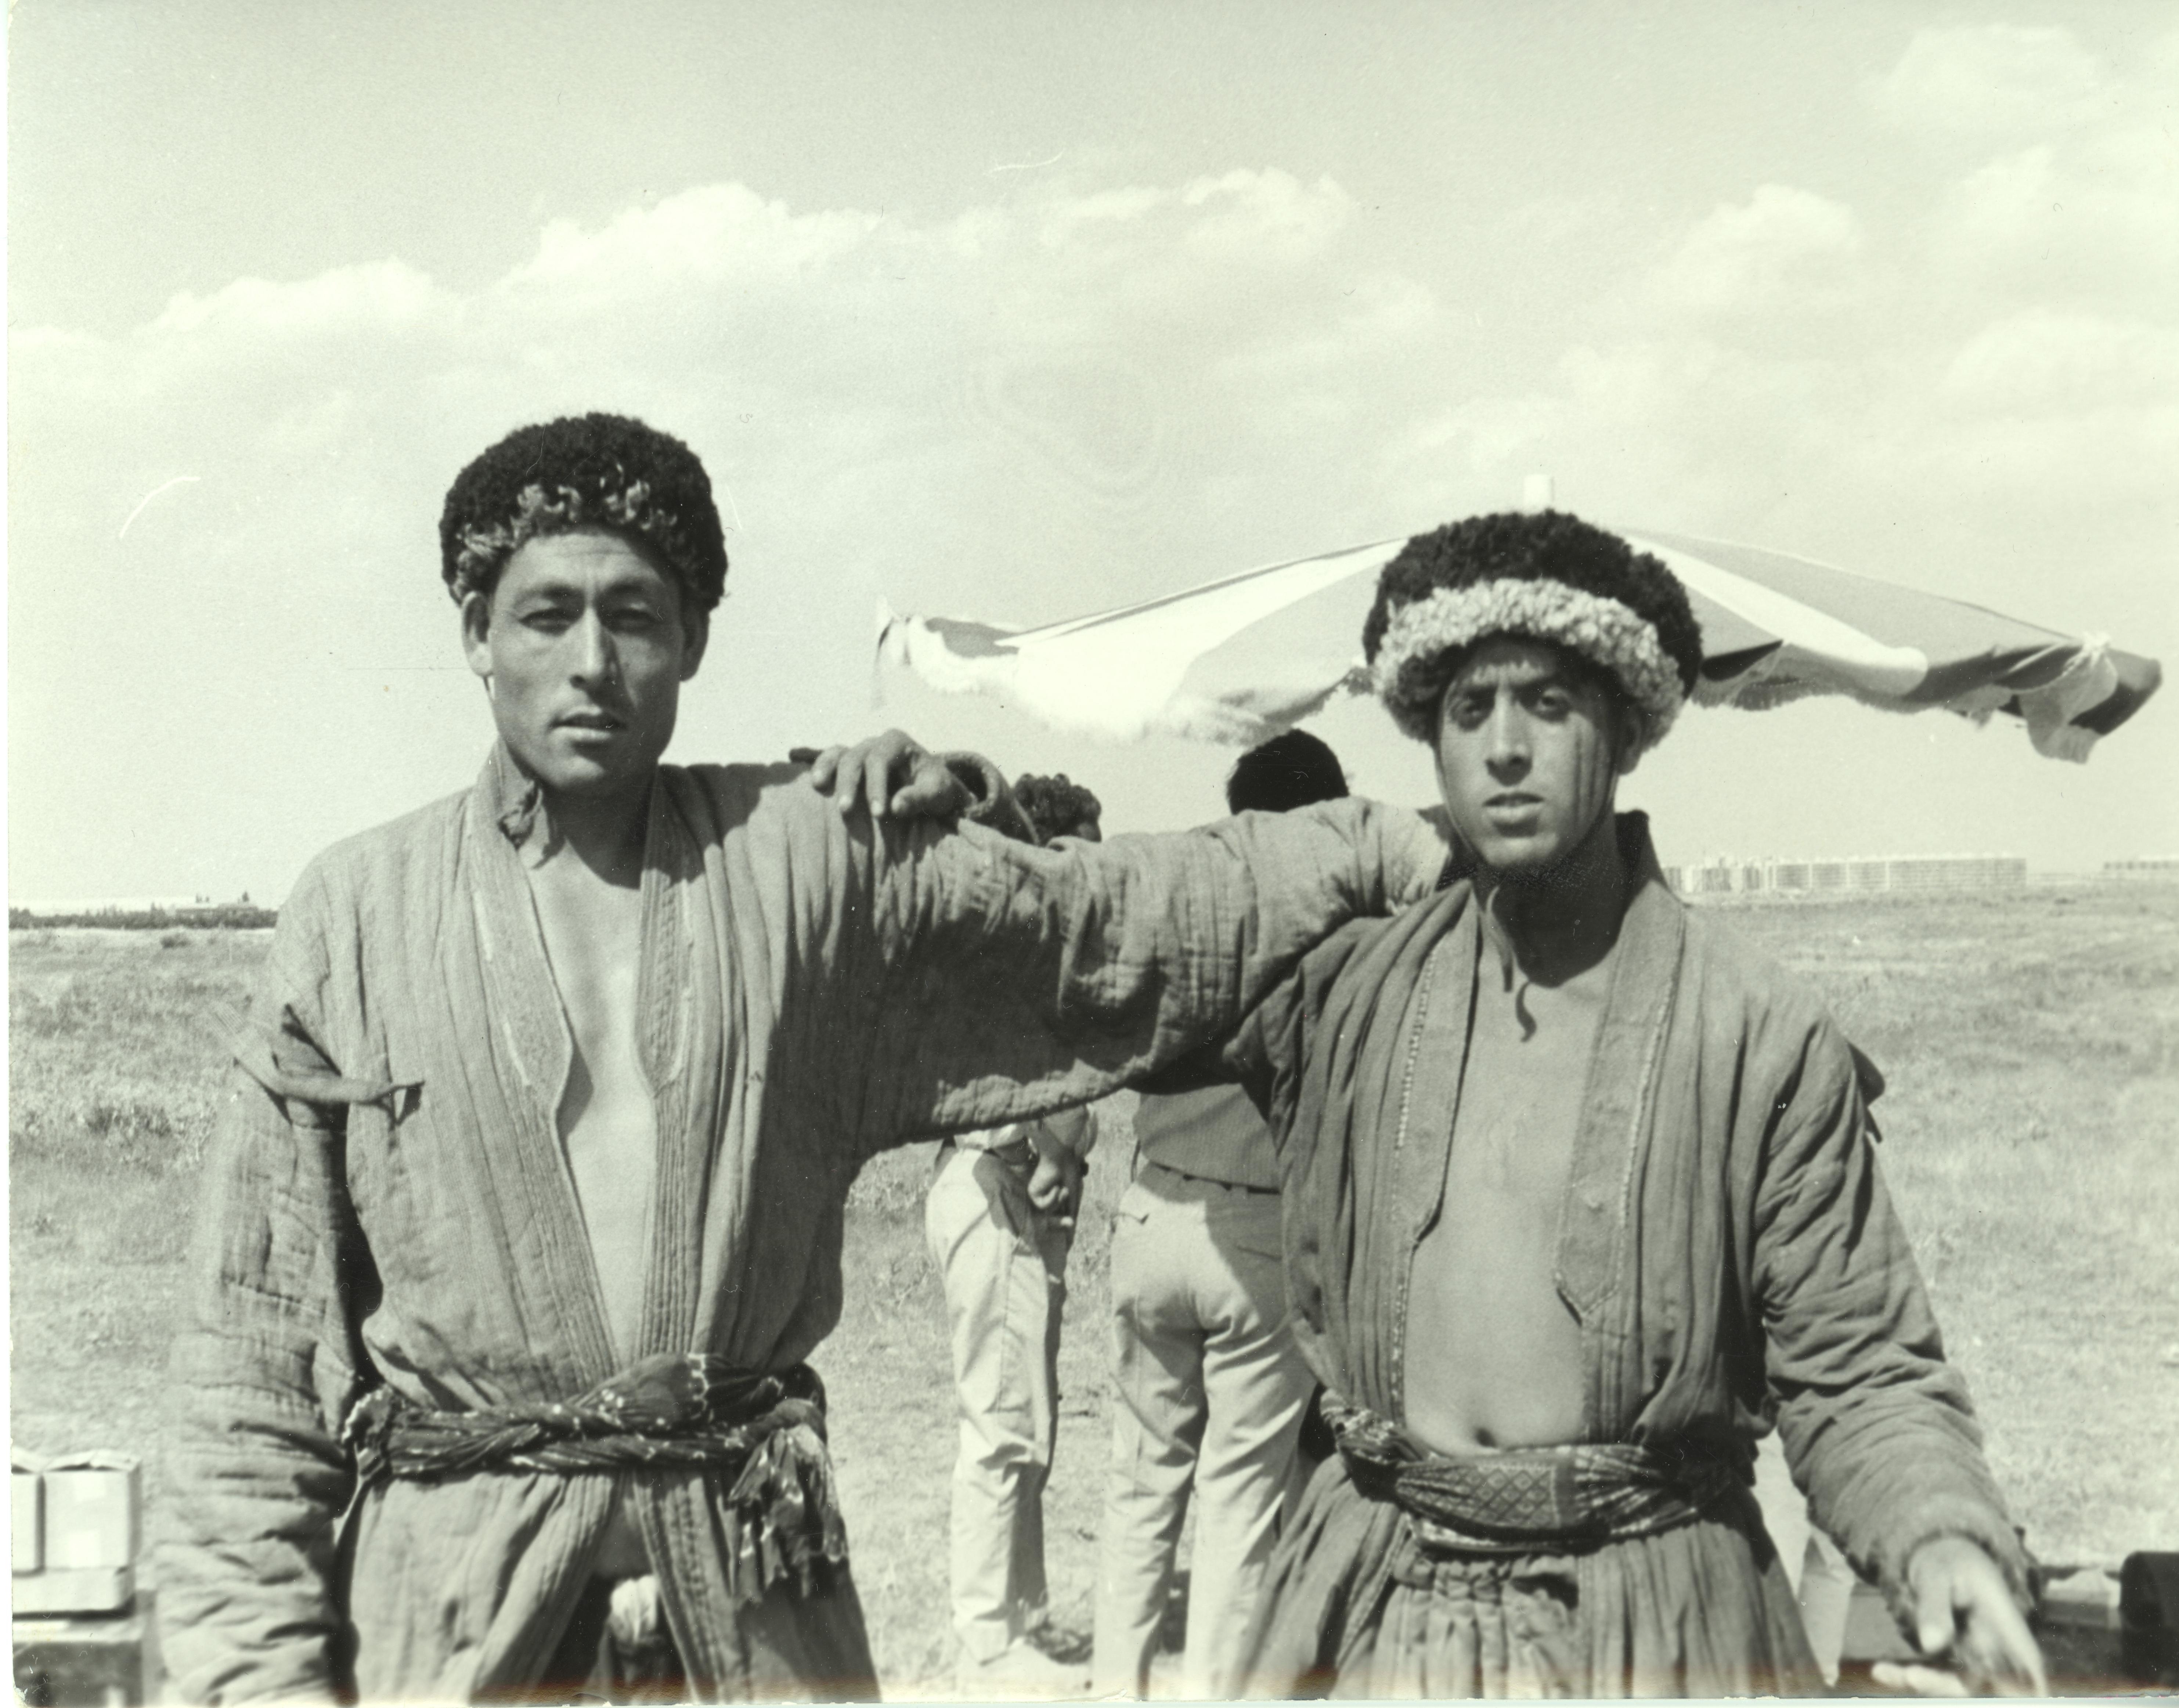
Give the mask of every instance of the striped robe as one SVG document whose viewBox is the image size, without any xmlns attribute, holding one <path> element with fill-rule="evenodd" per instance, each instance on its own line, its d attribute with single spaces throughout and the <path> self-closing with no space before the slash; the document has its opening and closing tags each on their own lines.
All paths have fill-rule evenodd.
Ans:
<svg viewBox="0 0 2179 1708">
<path fill-rule="evenodd" d="M 298 881 L 236 1046 L 243 1069 L 211 1154 L 173 1375 L 158 1584 L 166 1651 L 183 1700 L 424 1695 L 444 1700 L 524 1689 L 548 1660 L 589 1576 L 619 1483 L 660 1579 L 668 1625 L 700 1691 L 733 1694 L 870 1694 L 870 1656 L 850 1576 L 807 1598 L 786 1587 L 739 1606 L 727 1592 L 718 1480 L 699 1471 L 568 1476 L 509 1472 L 357 1490 L 339 1430 L 360 1393 L 383 1381 L 423 1407 L 452 1409 L 567 1399 L 614 1372 L 603 1304 L 556 1123 L 572 1052 L 523 865 L 551 832 L 508 758 L 496 749 L 474 788 L 330 849 Z M 761 1370 L 806 1359 L 838 1320 L 843 1196 L 875 1151 L 920 1135 L 1018 1119 L 1095 1097 L 1231 1029 L 1331 925 L 1428 887 L 1444 849 L 1414 817 L 1357 802 L 1172 837 L 1035 850 L 976 828 L 849 823 L 792 767 L 661 767 L 650 796 L 642 893 L 639 1056 L 654 1093 L 660 1155 L 638 1355 L 700 1350 Z"/>
</svg>

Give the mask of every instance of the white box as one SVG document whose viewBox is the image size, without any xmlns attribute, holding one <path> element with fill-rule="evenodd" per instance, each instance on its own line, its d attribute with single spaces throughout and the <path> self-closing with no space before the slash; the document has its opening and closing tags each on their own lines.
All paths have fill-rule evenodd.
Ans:
<svg viewBox="0 0 2179 1708">
<path fill-rule="evenodd" d="M 140 1533 L 140 1489 L 139 1464 L 132 1456 L 91 1452 L 53 1459 L 43 1469 L 42 1564 L 47 1572 L 96 1572 L 134 1567 Z"/>
</svg>

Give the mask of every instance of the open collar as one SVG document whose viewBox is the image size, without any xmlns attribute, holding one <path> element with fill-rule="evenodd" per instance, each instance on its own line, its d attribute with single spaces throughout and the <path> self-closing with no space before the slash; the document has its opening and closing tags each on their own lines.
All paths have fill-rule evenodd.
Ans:
<svg viewBox="0 0 2179 1708">
<path fill-rule="evenodd" d="M 1590 1062 L 1566 1187 L 1562 1195 L 1554 1267 L 1555 1284 L 1583 1326 L 1584 1376 L 1591 1423 L 1610 1413 L 1595 1337 L 1604 1332 L 1605 1307 L 1618 1291 L 1626 1244 L 1630 1189 L 1648 1129 L 1662 1045 L 1674 1007 L 1685 928 L 1685 912 L 1663 878 L 1643 814 L 1630 811 L 1616 820 L 1629 883 L 1605 1002 Z M 1414 1252 L 1440 1213 L 1469 1046 L 1474 973 L 1479 955 L 1488 953 L 1479 907 L 1468 904 L 1471 892 L 1432 904 L 1446 916 L 1427 964 L 1400 1057 L 1391 1201 L 1405 1222 L 1399 1255 L 1389 1375 L 1399 1405 L 1404 1406 L 1406 1314 Z"/>
<path fill-rule="evenodd" d="M 513 1153 L 501 1160 L 521 1178 L 530 1211 L 550 1229 L 550 1248 L 579 1255 L 556 1267 L 558 1304 L 596 1380 L 612 1374 L 615 1359 L 579 1203 L 559 1136 L 558 1112 L 573 1061 L 574 1046 L 530 884 L 530 873 L 558 844 L 542 790 L 496 743 L 471 790 L 466 817 L 471 909 L 478 932 L 495 1049 L 513 1070 L 509 1090 L 519 1105 Z M 678 824 L 662 774 L 650 789 L 641 883 L 644 898 L 639 953 L 637 1053 L 651 1088 L 659 1140 L 661 1179 L 688 1145 L 685 1088 L 689 949 L 675 872 L 682 865 Z M 684 1349 L 694 1287 L 689 1277 L 660 1275 L 661 1242 L 655 1233 L 641 1328 L 644 1350 Z"/>
</svg>

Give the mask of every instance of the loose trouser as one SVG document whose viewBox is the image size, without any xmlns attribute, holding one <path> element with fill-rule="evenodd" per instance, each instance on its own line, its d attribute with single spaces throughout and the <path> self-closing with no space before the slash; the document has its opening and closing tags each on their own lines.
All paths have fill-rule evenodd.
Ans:
<svg viewBox="0 0 2179 1708">
<path fill-rule="evenodd" d="M 1213 1698 L 1235 1694 L 1240 1648 L 1285 1508 L 1298 1493 L 1296 1441 L 1313 1381 L 1288 1330 L 1278 1195 L 1193 1179 L 1148 1162 L 1119 1205 L 1111 1249 L 1112 1368 L 1117 1394 L 1100 1539 L 1092 1668 L 1097 1694 L 1143 1694 L 1172 1582 L 1192 1487 L 1198 1516 L 1186 1623 L 1183 1694 Z"/>
<path fill-rule="evenodd" d="M 992 1660 L 1042 1617 L 1046 1602 L 1041 1505 L 1056 1436 L 1057 1351 L 1072 1226 L 1035 1211 L 1028 1198 L 1025 1172 L 991 1152 L 944 1146 L 925 1203 L 926 1236 L 947 1300 L 959 1439 L 952 1482 L 949 1571 L 954 1628 L 965 1653 L 978 1662 Z"/>
</svg>

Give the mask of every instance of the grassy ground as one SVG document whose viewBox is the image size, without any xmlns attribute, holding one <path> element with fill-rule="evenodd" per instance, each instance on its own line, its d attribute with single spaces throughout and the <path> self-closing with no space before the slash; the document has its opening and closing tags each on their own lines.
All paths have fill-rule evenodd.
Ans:
<svg viewBox="0 0 2179 1708">
<path fill-rule="evenodd" d="M 833 1402 L 835 1453 L 854 1540 L 858 1575 L 883 1681 L 893 1694 L 947 1690 L 952 1660 L 945 1606 L 948 1486 L 955 1438 L 943 1299 L 922 1238 L 922 1203 L 934 1146 L 923 1143 L 875 1160 L 858 1182 L 849 1205 L 843 1324 L 818 1355 Z M 1061 1346 L 1059 1439 L 1046 1500 L 1046 1552 L 1052 1623 L 1062 1651 L 1088 1656 L 1095 1544 L 1109 1420 L 1105 1317 L 1112 1212 L 1128 1181 L 1133 1096 L 1122 1095 L 1101 1108 L 1102 1137 L 1092 1165 L 1068 1272 L 1068 1294 Z"/>
<path fill-rule="evenodd" d="M 1885 1068 L 1885 1161 L 1948 1333 L 1984 1414 L 1993 1463 L 2037 1553 L 2048 1561 L 2111 1565 L 2132 1548 L 2179 1546 L 2179 1266 L 2170 1255 L 2179 1216 L 2179 887 L 2085 884 L 1987 895 L 1734 907 L 1731 923 L 1819 983 L 1852 1037 Z M 13 933 L 9 1151 L 14 1435 L 32 1449 L 107 1445 L 153 1457 L 159 1376 L 197 1162 L 222 1086 L 217 1046 L 195 1016 L 239 995 L 265 943 L 254 933 Z M 817 1358 L 833 1394 L 837 1458 L 881 1676 L 897 1694 L 944 1689 L 944 1516 L 952 1438 L 941 1304 L 922 1244 L 920 1207 L 930 1147 L 921 1145 L 874 1162 L 850 1200 L 844 1322 Z M 1122 1098 L 1095 1165 L 1070 1274 L 1059 1454 L 1047 1502 L 1048 1550 L 1057 1623 L 1086 1638 L 1106 1409 L 1103 1321 L 1110 1226 L 1128 1150 Z"/>
<path fill-rule="evenodd" d="M 38 1452 L 106 1445 L 151 1457 L 175 1282 L 185 1249 L 198 1170 L 224 1085 L 221 1046 L 202 1015 L 214 1005 L 238 1002 L 269 941 L 269 932 L 11 931 L 9 1013 L 9 1255 L 12 1343 L 11 1424 L 15 1443 Z"/>
<path fill-rule="evenodd" d="M 1913 1238 L 1953 1359 L 1965 1371 L 1984 1420 L 1991 1464 L 2035 1552 L 2046 1561 L 2113 1565 L 2133 1549 L 2179 1547 L 2179 889 L 2111 884 L 1959 897 L 1736 908 L 1731 920 L 1820 987 L 1847 1032 L 1883 1068 L 1891 1085 L 1877 1107 L 1888 1178 Z"/>
</svg>

